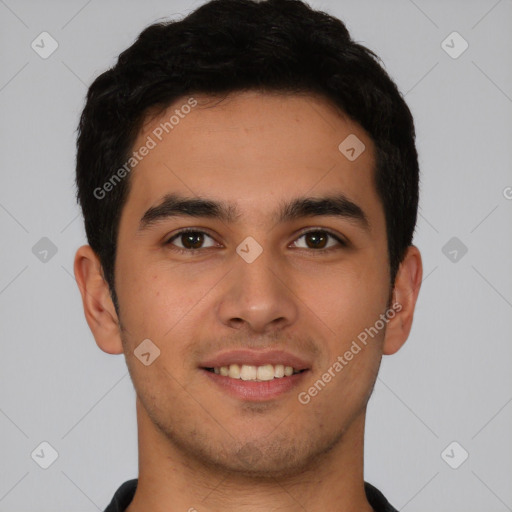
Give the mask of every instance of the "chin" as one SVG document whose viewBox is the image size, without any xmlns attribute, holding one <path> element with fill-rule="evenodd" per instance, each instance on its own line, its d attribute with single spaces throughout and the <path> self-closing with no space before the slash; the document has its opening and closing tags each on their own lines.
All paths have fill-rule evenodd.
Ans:
<svg viewBox="0 0 512 512">
<path fill-rule="evenodd" d="M 333 439 L 316 439 L 313 443 L 310 436 L 307 441 L 299 441 L 288 436 L 280 438 L 275 438 L 270 443 L 264 439 L 248 441 L 238 449 L 231 448 L 221 453 L 212 453 L 212 445 L 207 449 L 208 455 L 203 453 L 200 463 L 208 465 L 220 472 L 231 474 L 232 477 L 245 478 L 252 480 L 273 481 L 277 479 L 292 478 L 314 469 L 316 465 L 321 463 L 322 458 L 339 442 L 340 436 Z"/>
</svg>

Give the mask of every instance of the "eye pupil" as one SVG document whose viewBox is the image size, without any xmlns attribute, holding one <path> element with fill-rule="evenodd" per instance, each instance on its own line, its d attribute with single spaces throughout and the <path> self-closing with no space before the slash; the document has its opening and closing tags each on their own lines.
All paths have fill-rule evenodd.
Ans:
<svg viewBox="0 0 512 512">
<path fill-rule="evenodd" d="M 309 247 L 316 248 L 323 248 L 325 245 L 327 241 L 327 237 L 325 233 L 321 232 L 312 232 L 306 234 L 306 240 L 311 241 L 313 245 L 311 245 L 307 242 Z"/>
<path fill-rule="evenodd" d="M 189 251 L 198 249 L 202 249 L 205 242 L 206 233 L 199 231 L 185 231 L 172 238 L 166 243 L 172 243 L 172 240 L 177 239 L 181 239 L 182 248 Z M 303 233 L 302 237 L 305 241 L 307 248 L 312 249 L 319 249 L 321 250 L 327 247 L 330 239 L 333 238 L 337 240 L 339 245 L 345 245 L 337 239 L 333 235 L 326 231 L 320 230 Z"/>
<path fill-rule="evenodd" d="M 203 235 L 199 232 L 190 232 L 182 234 L 182 242 L 184 246 L 189 249 L 194 247 L 195 249 L 200 248 L 203 242 Z"/>
</svg>

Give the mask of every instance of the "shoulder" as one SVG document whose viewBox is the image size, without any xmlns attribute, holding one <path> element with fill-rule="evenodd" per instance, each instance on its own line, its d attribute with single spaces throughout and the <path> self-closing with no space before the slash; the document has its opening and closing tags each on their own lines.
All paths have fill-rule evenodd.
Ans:
<svg viewBox="0 0 512 512">
<path fill-rule="evenodd" d="M 376 512 L 397 512 L 397 510 L 392 506 L 381 492 L 375 487 L 369 483 L 365 481 L 365 490 L 368 501 L 372 507 Z"/>
<path fill-rule="evenodd" d="M 131 502 L 134 496 L 137 487 L 138 479 L 133 479 L 125 482 L 118 488 L 113 497 L 110 503 L 107 507 L 104 512 L 124 512 Z"/>
</svg>

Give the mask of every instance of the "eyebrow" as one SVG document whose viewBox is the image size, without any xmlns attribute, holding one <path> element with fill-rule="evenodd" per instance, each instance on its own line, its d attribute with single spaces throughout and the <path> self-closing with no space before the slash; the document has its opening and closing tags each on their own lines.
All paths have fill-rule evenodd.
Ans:
<svg viewBox="0 0 512 512">
<path fill-rule="evenodd" d="M 241 215 L 236 204 L 195 197 L 185 197 L 174 193 L 165 195 L 158 204 L 149 208 L 144 214 L 140 220 L 138 231 L 142 231 L 159 222 L 174 217 L 185 217 L 217 219 L 227 223 L 234 223 Z M 342 194 L 336 194 L 323 197 L 300 197 L 287 202 L 282 202 L 273 217 L 276 223 L 288 222 L 296 219 L 320 216 L 330 216 L 344 219 L 354 222 L 366 231 L 370 231 L 370 224 L 367 217 L 362 208 Z"/>
</svg>

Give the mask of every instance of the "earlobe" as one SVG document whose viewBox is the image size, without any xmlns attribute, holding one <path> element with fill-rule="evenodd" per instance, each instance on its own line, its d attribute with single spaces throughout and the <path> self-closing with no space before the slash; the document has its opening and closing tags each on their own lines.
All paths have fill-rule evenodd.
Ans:
<svg viewBox="0 0 512 512">
<path fill-rule="evenodd" d="M 74 273 L 82 298 L 85 317 L 98 346 L 105 352 L 111 354 L 122 354 L 123 350 L 117 314 L 111 298 L 108 285 L 103 277 L 101 264 L 96 254 L 89 245 L 84 245 L 77 250 L 74 262 Z"/>
<path fill-rule="evenodd" d="M 394 286 L 391 307 L 396 310 L 396 315 L 390 320 L 387 326 L 383 347 L 383 354 L 388 355 L 396 353 L 403 345 L 407 339 L 411 329 L 416 302 L 422 282 L 422 264 L 421 255 L 416 246 L 409 246 L 397 273 Z"/>
</svg>

